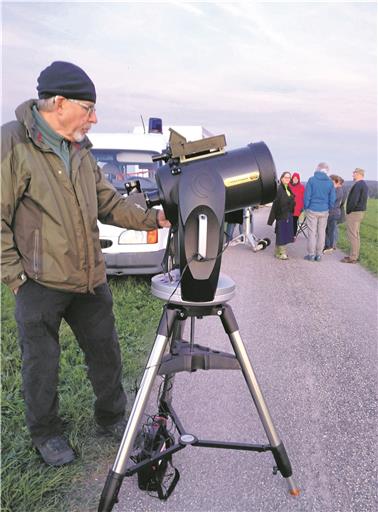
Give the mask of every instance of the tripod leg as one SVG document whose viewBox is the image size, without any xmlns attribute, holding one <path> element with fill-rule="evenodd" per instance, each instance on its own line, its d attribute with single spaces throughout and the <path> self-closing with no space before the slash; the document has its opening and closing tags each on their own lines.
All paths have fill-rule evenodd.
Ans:
<svg viewBox="0 0 378 512">
<path fill-rule="evenodd" d="M 139 390 L 136 397 L 120 446 L 113 466 L 109 473 L 101 495 L 98 512 L 110 512 L 117 501 L 118 493 L 124 477 L 128 460 L 133 448 L 138 431 L 149 396 L 170 336 L 170 334 L 175 323 L 177 311 L 174 309 L 170 309 L 165 306 L 161 317 L 154 344 L 149 357 Z"/>
<path fill-rule="evenodd" d="M 269 441 L 272 448 L 272 452 L 278 468 L 288 484 L 290 494 L 298 496 L 299 492 L 292 478 L 292 470 L 290 462 L 284 446 L 277 433 L 253 369 L 249 357 L 242 340 L 236 320 L 230 305 L 225 304 L 221 318 L 224 328 L 230 339 L 233 348 L 242 370 L 246 382 L 258 412 L 260 418 Z"/>
<path fill-rule="evenodd" d="M 165 374 L 164 381 L 161 395 L 159 399 L 159 414 L 163 414 L 167 412 L 167 404 L 171 404 L 172 400 L 172 394 L 175 376 L 175 372 L 170 374 Z M 175 348 L 175 340 L 183 340 L 183 334 L 186 320 L 183 320 L 179 318 L 174 324 L 172 331 L 170 346 L 171 346 L 171 350 Z"/>
</svg>

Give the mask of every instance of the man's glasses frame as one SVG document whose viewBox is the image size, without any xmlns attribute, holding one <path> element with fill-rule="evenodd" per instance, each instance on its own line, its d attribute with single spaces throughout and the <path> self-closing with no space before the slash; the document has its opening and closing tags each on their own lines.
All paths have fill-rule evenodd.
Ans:
<svg viewBox="0 0 378 512">
<path fill-rule="evenodd" d="M 70 98 L 66 98 L 67 100 L 68 101 L 77 104 L 87 111 L 88 117 L 97 111 L 96 110 L 95 105 L 88 105 L 84 103 L 79 100 L 74 99 Z"/>
</svg>

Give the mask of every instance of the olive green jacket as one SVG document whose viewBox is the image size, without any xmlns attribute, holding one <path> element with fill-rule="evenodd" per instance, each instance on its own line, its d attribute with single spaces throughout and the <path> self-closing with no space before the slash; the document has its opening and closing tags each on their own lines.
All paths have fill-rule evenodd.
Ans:
<svg viewBox="0 0 378 512">
<path fill-rule="evenodd" d="M 127 228 L 149 230 L 157 227 L 157 210 L 148 210 L 143 194 L 134 194 L 126 198 L 119 194 L 103 176 L 90 150 L 91 144 L 87 137 L 82 143 L 71 143 L 70 155 L 71 169 L 71 180 L 67 175 L 63 162 L 44 142 L 34 120 L 31 109 L 36 100 L 30 100 L 17 107 L 16 120 L 2 126 L 1 169 L 1 207 L 2 223 L 1 246 L 2 281 L 13 289 L 21 285 L 23 273 L 46 287 L 80 293 L 93 292 L 94 288 L 106 281 L 105 265 L 100 245 L 97 221 Z"/>
</svg>

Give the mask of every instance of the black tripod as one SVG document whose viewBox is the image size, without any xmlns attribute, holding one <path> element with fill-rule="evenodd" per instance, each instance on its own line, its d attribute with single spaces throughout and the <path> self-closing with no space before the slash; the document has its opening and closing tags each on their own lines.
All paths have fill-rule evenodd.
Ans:
<svg viewBox="0 0 378 512">
<path fill-rule="evenodd" d="M 118 493 L 124 477 L 133 475 L 147 465 L 168 457 L 189 445 L 200 447 L 232 449 L 262 452 L 271 451 L 278 470 L 287 481 L 290 493 L 297 496 L 299 492 L 293 481 L 291 465 L 284 446 L 276 431 L 239 332 L 238 326 L 231 306 L 225 303 L 234 293 L 235 285 L 227 276 L 221 275 L 215 297 L 212 302 L 196 304 L 182 301 L 180 294 L 171 294 L 172 288 L 175 292 L 174 284 L 159 276 L 152 279 L 152 293 L 158 297 L 171 300 L 164 307 L 153 346 L 145 370 L 115 462 L 109 473 L 101 497 L 98 512 L 110 512 L 117 501 Z M 199 440 L 194 435 L 187 433 L 172 406 L 172 391 L 174 376 L 179 371 L 193 371 L 199 369 L 207 370 L 216 369 L 237 369 L 241 370 L 254 402 L 269 442 L 265 445 Z M 159 415 L 170 416 L 175 424 L 179 435 L 178 441 L 148 460 L 133 464 L 129 461 L 143 416 L 157 374 L 165 376 L 163 388 L 159 403 Z M 194 325 L 196 317 L 204 317 L 213 315 L 219 317 L 232 345 L 234 354 L 216 351 L 194 344 Z M 185 320 L 190 318 L 191 323 L 190 343 L 181 339 Z M 165 352 L 170 341 L 170 351 Z"/>
</svg>

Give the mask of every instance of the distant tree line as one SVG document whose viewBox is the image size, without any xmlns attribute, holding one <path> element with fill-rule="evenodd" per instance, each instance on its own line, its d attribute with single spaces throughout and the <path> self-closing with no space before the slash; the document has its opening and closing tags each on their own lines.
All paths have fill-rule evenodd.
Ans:
<svg viewBox="0 0 378 512">
<path fill-rule="evenodd" d="M 378 198 L 378 181 L 369 180 L 365 180 L 366 184 L 368 185 L 369 193 L 369 198 Z M 345 180 L 344 185 L 348 191 L 352 186 L 354 182 L 352 181 L 346 181 Z"/>
<path fill-rule="evenodd" d="M 368 185 L 369 193 L 369 198 L 378 198 L 378 181 L 370 180 L 365 180 L 366 184 Z M 350 181 L 344 180 L 344 185 L 347 191 L 349 191 L 352 186 L 354 182 L 351 179 Z M 306 182 L 303 182 L 304 185 L 306 185 Z"/>
</svg>

